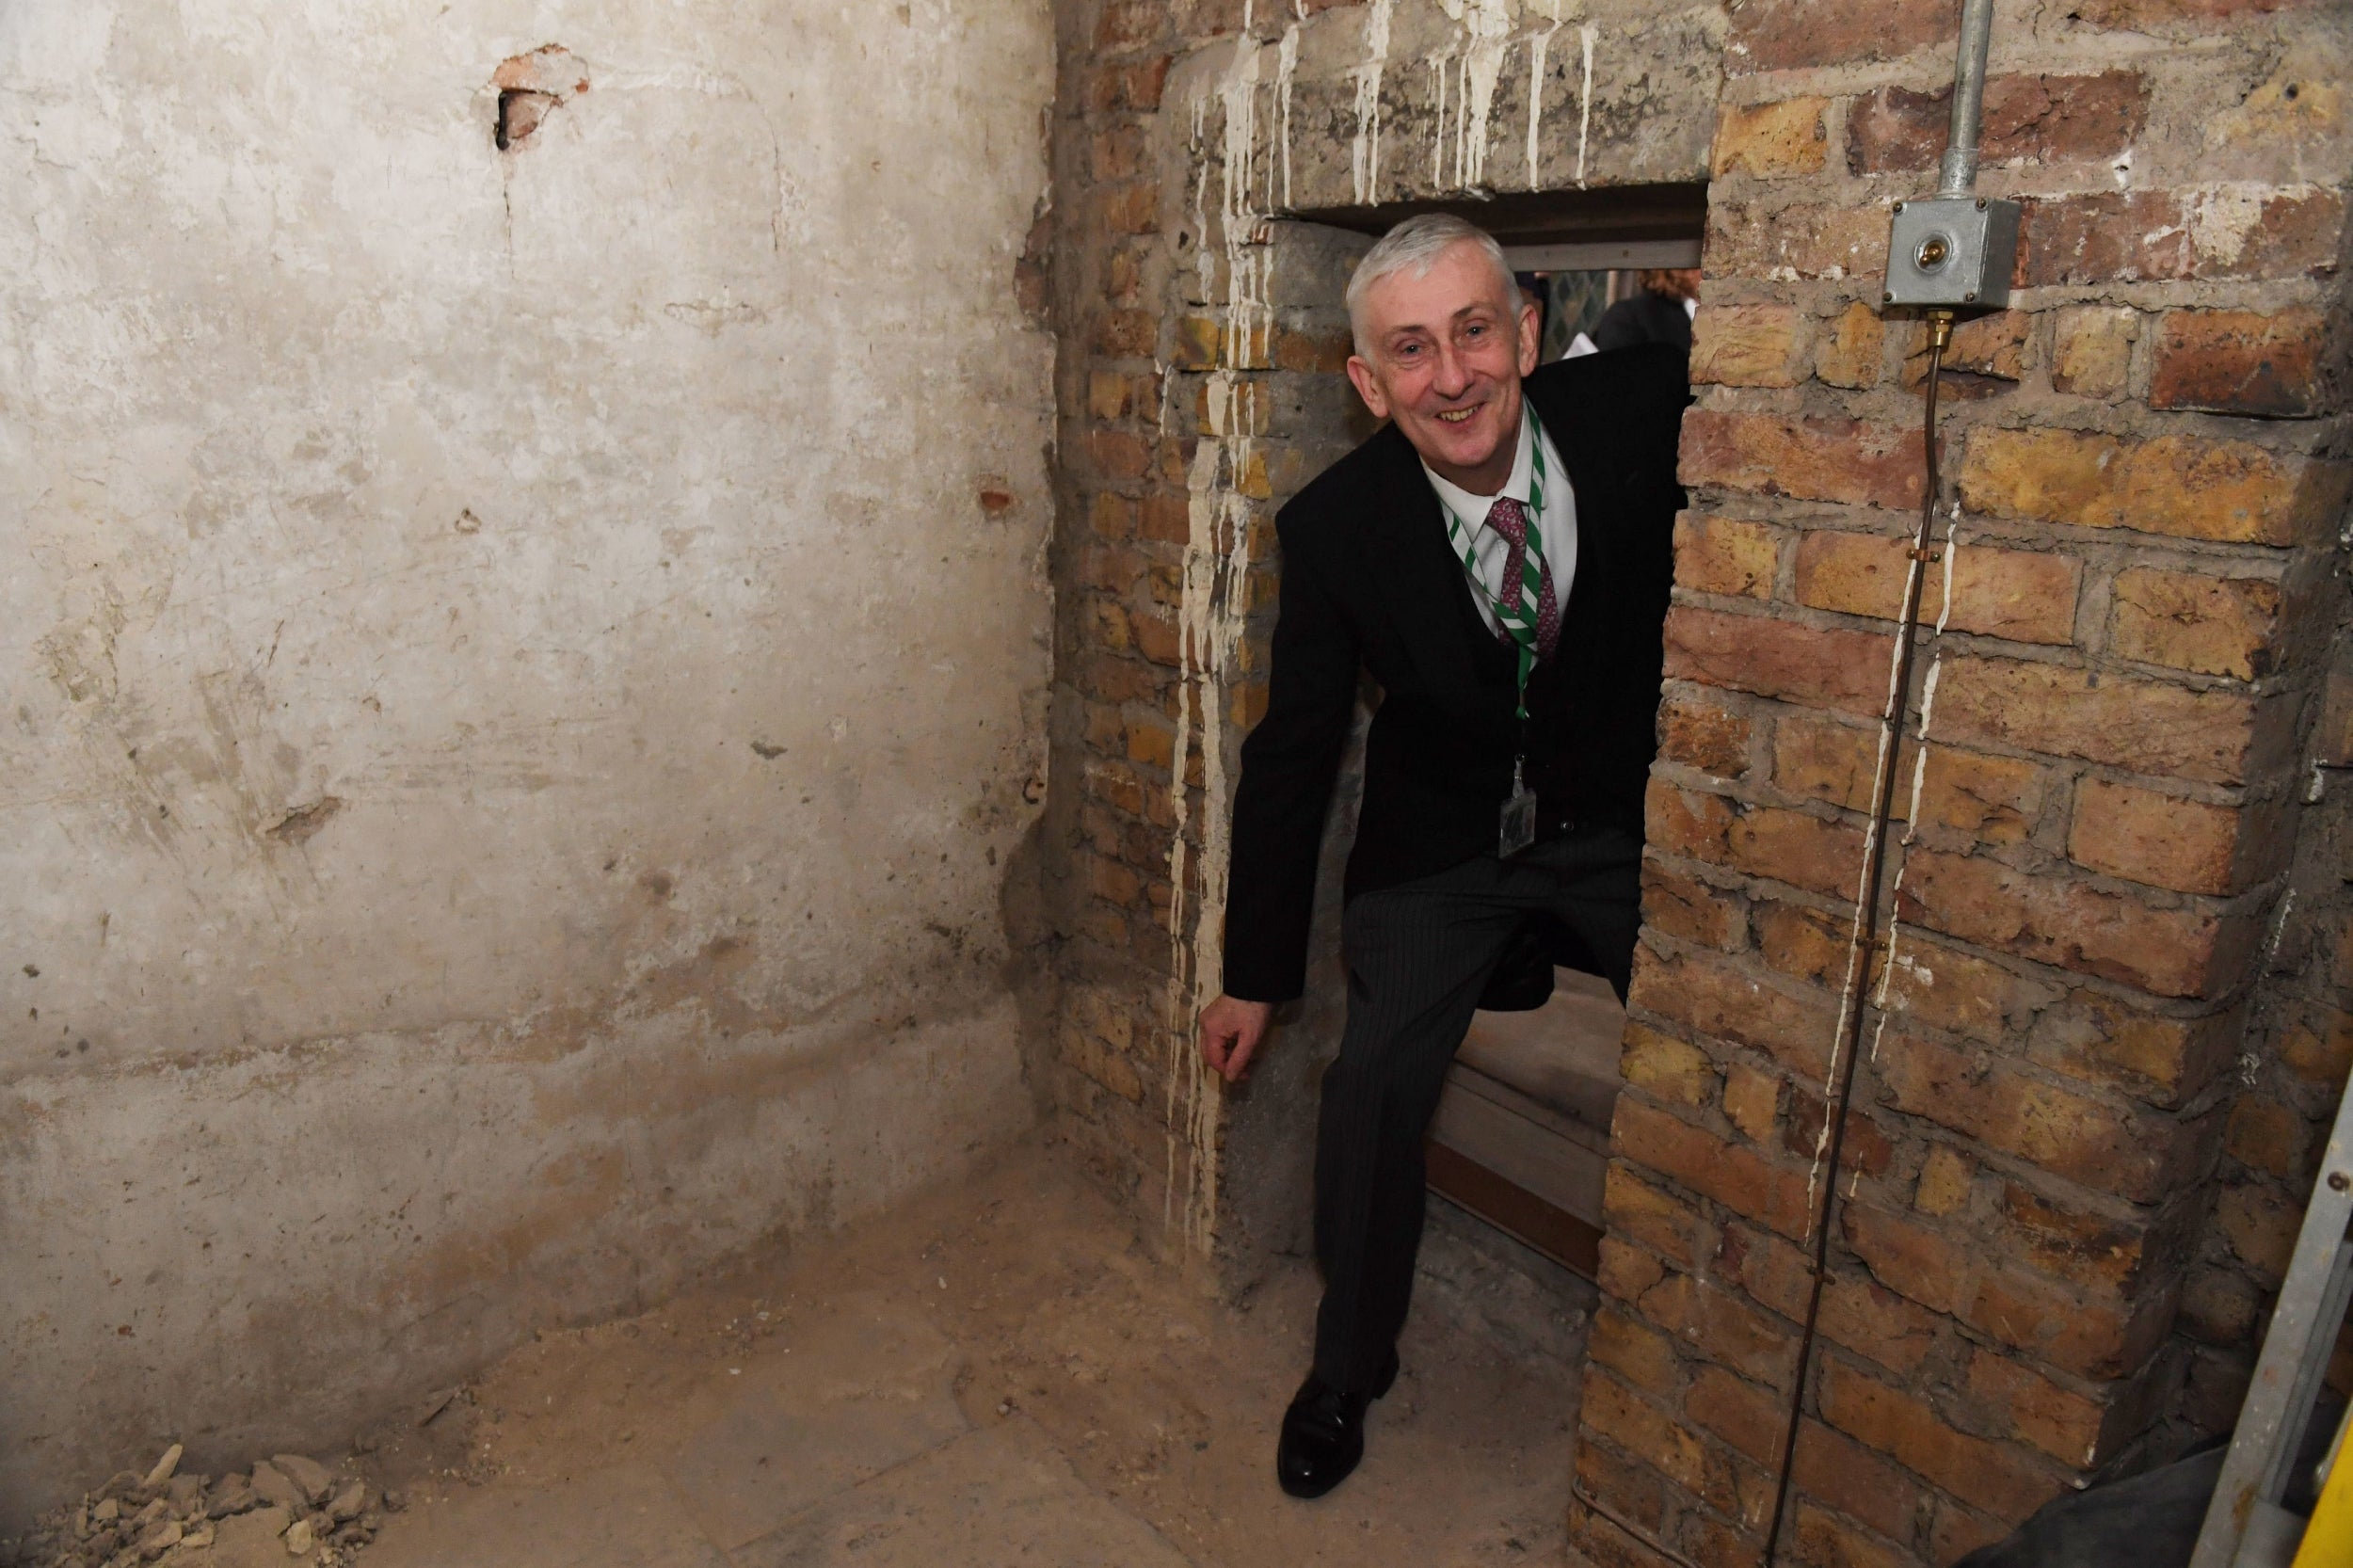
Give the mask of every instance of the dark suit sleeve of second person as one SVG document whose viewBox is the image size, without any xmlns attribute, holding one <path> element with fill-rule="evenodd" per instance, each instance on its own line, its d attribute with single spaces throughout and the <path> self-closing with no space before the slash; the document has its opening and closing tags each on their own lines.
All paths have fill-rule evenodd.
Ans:
<svg viewBox="0 0 2353 1568">
<path fill-rule="evenodd" d="M 1323 824 L 1353 713 L 1360 651 L 1353 629 L 1316 576 L 1308 552 L 1295 546 L 1295 520 L 1278 517 L 1278 535 L 1284 545 L 1278 621 L 1273 634 L 1268 711 L 1243 744 L 1241 772 L 1235 796 L 1224 950 L 1223 990 L 1239 999 L 1271 1003 L 1291 1000 L 1304 991 L 1306 952 Z"/>
</svg>

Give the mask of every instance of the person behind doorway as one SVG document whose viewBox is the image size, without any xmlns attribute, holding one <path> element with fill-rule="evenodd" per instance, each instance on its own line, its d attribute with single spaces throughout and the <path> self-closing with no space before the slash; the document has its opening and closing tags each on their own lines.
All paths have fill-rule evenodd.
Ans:
<svg viewBox="0 0 2353 1568">
<path fill-rule="evenodd" d="M 1602 973 L 1625 998 L 1637 930 L 1644 786 L 1653 757 L 1672 568 L 1677 434 L 1687 395 L 1683 351 L 1658 344 L 1538 366 L 1537 323 L 1493 238 L 1458 217 L 1432 214 L 1399 224 L 1365 256 L 1346 290 L 1355 347 L 1347 373 L 1383 429 L 1308 485 L 1276 518 L 1283 567 L 1267 713 L 1246 740 L 1233 813 L 1222 993 L 1201 1016 L 1204 1059 L 1229 1081 L 1241 1080 L 1266 1039 L 1274 1007 L 1302 994 L 1320 840 L 1364 668 L 1383 693 L 1368 739 L 1362 804 L 1343 891 L 1348 1013 L 1339 1054 L 1322 1078 L 1315 1173 L 1315 1239 L 1324 1278 L 1312 1368 L 1284 1416 L 1276 1455 L 1279 1483 L 1297 1497 L 1325 1494 L 1359 1464 L 1366 1411 L 1395 1378 L 1426 1203 L 1422 1143 L 1450 1062 L 1485 991 L 1532 932 Z"/>
<path fill-rule="evenodd" d="M 1701 275 L 1698 268 L 1643 269 L 1639 272 L 1637 292 L 1609 307 L 1589 335 L 1579 332 L 1567 352 L 1569 358 L 1650 344 L 1667 344 L 1688 354 L 1691 349 Z"/>
</svg>

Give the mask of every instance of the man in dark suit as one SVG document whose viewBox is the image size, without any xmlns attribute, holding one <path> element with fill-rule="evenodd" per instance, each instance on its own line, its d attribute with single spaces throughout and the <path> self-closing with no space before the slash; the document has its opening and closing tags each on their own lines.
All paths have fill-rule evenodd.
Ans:
<svg viewBox="0 0 2353 1568">
<path fill-rule="evenodd" d="M 1235 805 L 1222 994 L 1202 1015 L 1204 1057 L 1236 1082 L 1264 1038 L 1274 1006 L 1302 993 L 1319 842 L 1363 668 L 1380 684 L 1342 921 L 1350 996 L 1342 1046 L 1322 1081 L 1316 1168 L 1316 1242 L 1325 1277 L 1313 1370 L 1284 1416 L 1277 1478 L 1292 1496 L 1321 1496 L 1361 1459 L 1364 1413 L 1394 1379 L 1425 1206 L 1422 1141 L 1453 1054 L 1499 968 L 1527 948 L 1605 974 L 1624 998 L 1637 933 L 1643 792 L 1653 755 L 1672 562 L 1677 432 L 1688 392 L 1682 353 L 1657 344 L 1537 366 L 1537 322 L 1492 238 L 1459 218 L 1434 214 L 1402 223 L 1367 254 L 1347 291 L 1356 349 L 1348 372 L 1383 429 L 1311 484 L 1277 516 L 1283 568 L 1268 712 L 1245 743 Z"/>
</svg>

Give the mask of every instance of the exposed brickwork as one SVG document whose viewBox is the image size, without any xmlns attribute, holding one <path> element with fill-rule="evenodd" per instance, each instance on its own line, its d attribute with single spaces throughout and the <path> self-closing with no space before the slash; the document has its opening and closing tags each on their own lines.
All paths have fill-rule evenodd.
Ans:
<svg viewBox="0 0 2353 1568">
<path fill-rule="evenodd" d="M 1596 53 L 1588 104 L 1579 35 L 1533 16 L 1503 40 L 1478 95 L 1427 69 L 1431 50 L 1469 48 L 1470 25 L 1437 0 L 1249 7 L 1237 0 L 1064 0 L 1050 289 L 1061 338 L 1056 757 L 1046 838 L 1064 993 L 1048 1098 L 1075 1154 L 1129 1198 L 1152 1240 L 1240 1286 L 1264 1254 L 1302 1247 L 1313 1078 L 1336 1033 L 1337 982 L 1327 970 L 1238 1106 L 1202 1077 L 1190 1039 L 1193 1010 L 1218 982 L 1224 830 L 1241 736 L 1263 712 L 1277 577 L 1273 517 L 1281 501 L 1371 429 L 1345 379 L 1344 279 L 1366 241 L 1276 220 L 1285 208 L 1401 200 L 1439 193 L 1704 179 L 1716 108 L 1718 9 L 1604 0 L 1592 16 L 1611 40 Z M 1798 111 L 1755 127 L 1757 167 L 1819 167 L 1828 132 Z M 1726 374 L 1796 379 L 1809 340 L 1765 338 L 1726 352 Z M 1696 881 L 1681 895 L 1685 929 L 1703 935 L 1729 918 Z M 1695 720 L 1695 746 L 1733 745 L 1731 732 Z M 1048 279 L 1032 260 L 1018 281 L 1034 292 Z"/>
<path fill-rule="evenodd" d="M 2349 483 L 2324 323 L 2335 303 L 2344 192 L 2300 172 L 2348 146 L 2342 110 L 2293 111 L 2279 61 L 2339 58 L 2296 8 L 2120 4 L 2101 22 L 2002 11 L 1988 110 L 1987 187 L 2029 203 L 2015 308 L 1962 326 L 1949 350 L 1943 453 L 1959 544 L 1927 570 L 1934 703 L 1926 755 L 1901 747 L 1897 819 L 1909 821 L 1886 1016 L 1868 1024 L 1808 1410 L 1792 1525 L 1793 1561 L 1909 1564 L 1951 1561 L 2084 1476 L 2170 1455 L 2185 1428 L 2227 1424 L 2265 1298 L 2285 1262 L 2324 1114 L 2352 1059 L 2341 825 L 2326 827 L 2353 740 L 2353 683 L 2329 707 L 2314 665 L 2344 587 L 2328 570 Z M 1918 486 L 1922 328 L 1873 311 L 1888 199 L 1927 188 L 1945 134 L 1951 10 L 1757 4 L 1735 13 L 1683 467 L 1692 504 L 1680 524 L 1644 910 L 1616 1142 L 1582 1484 L 1606 1512 L 1699 1562 L 1751 1562 L 1760 1549 L 1806 1275 L 1805 1222 L 1890 653 Z M 2233 62 L 2229 104 L 2205 76 L 2126 27 L 2201 31 Z M 1580 1504 L 1578 1537 L 1595 1560 L 1651 1561 L 1645 1544 Z M 2215 181 L 2267 180 L 2230 199 L 2275 229 L 2215 227 Z"/>
<path fill-rule="evenodd" d="M 1804 1234 L 1903 550 L 1920 488 L 1921 328 L 1875 310 L 1888 200 L 1922 190 L 1941 137 L 1953 0 L 1758 0 L 1726 11 L 1595 5 L 1594 103 L 1580 113 L 1578 33 L 1533 24 L 1506 40 L 1481 142 L 1459 91 L 1440 109 L 1426 52 L 1470 42 L 1435 0 L 1245 8 L 1230 0 L 1065 0 L 1053 287 L 1064 349 L 1057 768 L 1047 853 L 1065 899 L 1056 1102 L 1069 1142 L 1183 1252 L 1231 1261 L 1237 1232 L 1299 1211 L 1307 1082 L 1335 1015 L 1331 973 L 1243 1107 L 1223 1100 L 1189 1068 L 1189 1007 L 1213 974 L 1218 836 L 1239 737 L 1263 704 L 1276 504 L 1366 428 L 1334 373 L 1347 353 L 1336 299 L 1352 250 L 1267 221 L 1286 206 L 1713 177 L 1668 666 L 1638 959 L 1571 1524 L 1594 1563 L 1749 1562 L 1758 1549 L 1806 1280 Z M 2004 5 L 1998 24 L 1986 188 L 2028 203 L 2015 308 L 1956 334 L 1943 455 L 1959 548 L 1929 569 L 1928 616 L 1943 620 L 1930 741 L 1897 799 L 1911 834 L 1886 1020 L 1847 1134 L 1855 1199 L 1839 1223 L 1799 1454 L 1795 1554 L 1807 1562 L 1942 1563 L 1990 1539 L 2070 1480 L 2161 1453 L 2185 1429 L 2228 1423 L 2330 1100 L 2353 1060 L 2341 770 L 2353 766 L 2353 672 L 2328 569 L 2353 482 L 2338 406 L 2341 353 L 2306 328 L 2334 318 L 2353 142 L 2327 8 L 2309 0 L 2097 0 L 2044 13 Z"/>
</svg>

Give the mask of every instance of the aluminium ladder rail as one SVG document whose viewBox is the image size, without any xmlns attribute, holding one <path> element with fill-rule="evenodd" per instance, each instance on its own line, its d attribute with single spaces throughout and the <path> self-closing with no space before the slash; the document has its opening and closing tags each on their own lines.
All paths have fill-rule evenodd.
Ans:
<svg viewBox="0 0 2353 1568">
<path fill-rule="evenodd" d="M 2297 1450 L 2353 1292 L 2353 1244 L 2345 1240 L 2348 1220 L 2353 1220 L 2353 1091 L 2343 1096 L 2296 1247 L 2189 1568 L 2285 1568 L 2297 1551 L 2306 1522 L 2281 1506 Z"/>
</svg>

